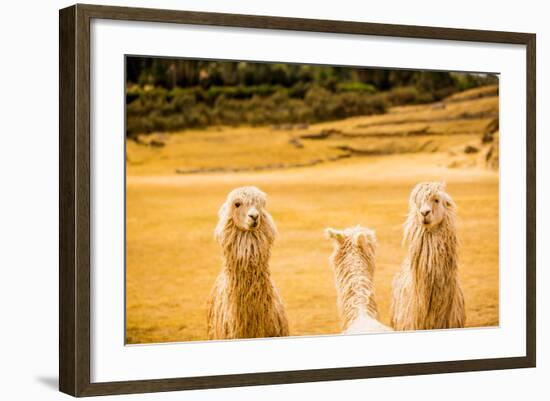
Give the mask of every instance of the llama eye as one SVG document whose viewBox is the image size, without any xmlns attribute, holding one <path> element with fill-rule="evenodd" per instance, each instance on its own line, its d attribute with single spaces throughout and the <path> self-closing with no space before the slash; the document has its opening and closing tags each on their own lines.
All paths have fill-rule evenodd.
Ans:
<svg viewBox="0 0 550 401">
<path fill-rule="evenodd" d="M 435 201 L 434 199 L 435 203 L 439 203 L 440 202 L 439 199 L 435 199 Z"/>
<path fill-rule="evenodd" d="M 240 202 L 236 202 L 235 205 L 236 208 L 238 208 L 242 205 L 241 204 Z"/>
</svg>

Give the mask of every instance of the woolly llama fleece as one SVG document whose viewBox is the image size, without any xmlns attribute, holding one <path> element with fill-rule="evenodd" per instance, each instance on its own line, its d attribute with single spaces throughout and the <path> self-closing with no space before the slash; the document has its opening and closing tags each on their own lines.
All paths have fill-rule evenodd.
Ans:
<svg viewBox="0 0 550 401">
<path fill-rule="evenodd" d="M 445 190 L 445 184 L 433 182 L 425 182 L 417 185 L 412 191 L 409 201 L 409 213 L 404 228 L 404 242 L 408 244 L 408 254 L 393 282 L 392 313 L 392 325 L 395 330 L 411 330 L 457 328 L 464 327 L 466 318 L 463 293 L 459 284 L 457 274 L 457 238 L 455 220 L 456 205 L 451 197 Z"/>
<path fill-rule="evenodd" d="M 215 282 L 208 303 L 208 313 L 207 330 L 209 339 L 230 339 L 287 336 L 289 333 L 287 317 L 281 298 L 271 278 L 269 264 L 271 250 L 276 234 L 276 227 L 272 218 L 266 209 L 266 195 L 256 187 L 242 187 L 231 191 L 218 213 L 219 220 L 214 234 L 222 249 L 223 267 Z"/>
<path fill-rule="evenodd" d="M 392 330 L 377 321 L 378 313 L 377 307 L 374 297 L 374 288 L 373 279 L 375 267 L 375 260 L 376 242 L 375 233 L 369 229 L 358 226 L 341 230 L 336 230 L 329 228 L 325 231 L 328 238 L 334 239 L 334 251 L 330 258 L 330 263 L 334 272 L 339 312 L 344 334 L 351 334 L 375 332 L 380 332 Z"/>
</svg>

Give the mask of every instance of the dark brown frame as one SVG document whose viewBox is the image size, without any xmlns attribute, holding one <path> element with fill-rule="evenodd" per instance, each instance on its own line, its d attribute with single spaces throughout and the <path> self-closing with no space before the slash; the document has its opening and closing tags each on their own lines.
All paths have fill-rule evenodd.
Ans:
<svg viewBox="0 0 550 401">
<path fill-rule="evenodd" d="M 59 302 L 59 390 L 74 396 L 85 396 L 212 388 L 396 376 L 535 367 L 536 363 L 536 267 L 535 263 L 536 243 L 536 88 L 536 34 L 381 24 L 354 22 L 179 11 L 87 5 L 78 4 L 61 10 L 59 16 L 60 97 L 59 110 L 60 137 L 59 194 L 60 255 Z M 517 44 L 526 46 L 527 86 L 527 179 L 526 302 L 526 356 L 518 357 L 358 367 L 273 372 L 149 380 L 91 383 L 90 377 L 90 23 L 93 18 L 106 19 L 286 30 L 433 39 Z"/>
</svg>

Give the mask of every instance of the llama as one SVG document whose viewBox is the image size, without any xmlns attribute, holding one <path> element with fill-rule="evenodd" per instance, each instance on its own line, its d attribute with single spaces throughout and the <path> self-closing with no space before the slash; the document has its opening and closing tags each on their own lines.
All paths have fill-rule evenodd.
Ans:
<svg viewBox="0 0 550 401">
<path fill-rule="evenodd" d="M 334 250 L 330 260 L 334 273 L 337 293 L 337 302 L 344 334 L 353 334 L 388 331 L 392 330 L 377 320 L 378 311 L 374 296 L 374 289 L 373 278 L 375 267 L 375 260 L 376 240 L 375 233 L 369 229 L 358 226 L 341 230 L 336 230 L 329 228 L 325 231 L 328 238 L 334 239 Z"/>
<path fill-rule="evenodd" d="M 464 327 L 466 318 L 463 293 L 457 278 L 457 238 L 455 222 L 456 205 L 451 197 L 445 190 L 445 183 L 425 182 L 417 184 L 411 193 L 409 203 L 409 213 L 404 228 L 404 242 L 408 244 L 408 254 L 393 282 L 392 311 L 392 325 L 395 330 L 409 330 L 459 328 Z"/>
<path fill-rule="evenodd" d="M 208 314 L 207 329 L 209 339 L 230 339 L 287 336 L 289 332 L 287 317 L 282 300 L 271 278 L 269 262 L 272 247 L 276 234 L 276 227 L 272 218 L 265 208 L 266 195 L 256 187 L 240 187 L 230 192 L 218 213 L 219 219 L 214 235 L 222 248 L 223 258 L 223 267 L 215 282 L 208 303 Z"/>
</svg>

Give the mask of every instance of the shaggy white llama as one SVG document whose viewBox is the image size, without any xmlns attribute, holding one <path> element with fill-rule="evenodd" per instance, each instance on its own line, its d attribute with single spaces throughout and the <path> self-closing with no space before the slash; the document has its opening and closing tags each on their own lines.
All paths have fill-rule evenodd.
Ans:
<svg viewBox="0 0 550 401">
<path fill-rule="evenodd" d="M 229 339 L 285 336 L 289 334 L 287 316 L 280 296 L 270 276 L 269 261 L 272 247 L 276 234 L 276 228 L 272 218 L 265 208 L 266 195 L 255 187 L 242 187 L 231 191 L 218 213 L 219 220 L 214 234 L 223 249 L 223 268 L 216 280 L 209 299 L 207 330 L 209 339 Z"/>
<path fill-rule="evenodd" d="M 393 282 L 392 313 L 392 325 L 395 330 L 409 330 L 455 328 L 464 327 L 466 318 L 463 294 L 457 276 L 457 239 L 455 223 L 456 204 L 445 190 L 445 184 L 433 182 L 425 182 L 417 185 L 412 191 L 409 202 L 409 213 L 404 228 L 404 242 L 408 244 L 408 254 Z"/>
<path fill-rule="evenodd" d="M 337 302 L 344 334 L 351 334 L 387 331 L 391 329 L 377 321 L 378 310 L 374 297 L 374 288 L 373 279 L 375 267 L 376 238 L 374 231 L 359 226 L 342 230 L 336 230 L 329 228 L 325 231 L 328 238 L 334 239 L 334 250 L 329 260 L 334 272 L 337 295 Z"/>
</svg>

